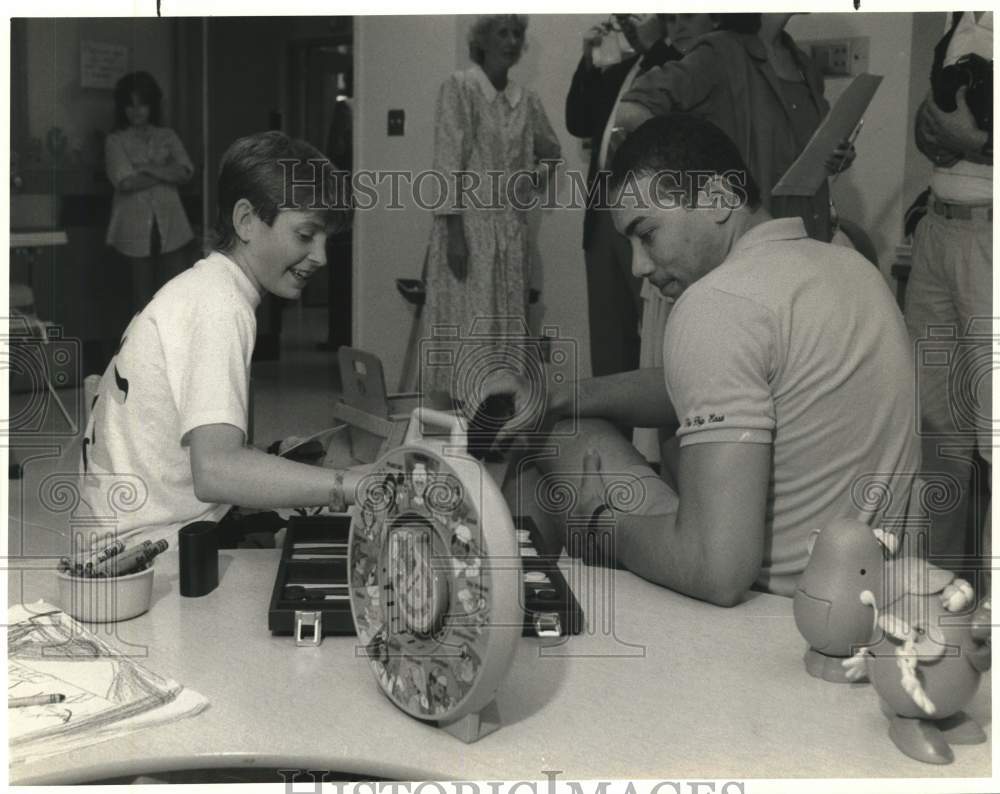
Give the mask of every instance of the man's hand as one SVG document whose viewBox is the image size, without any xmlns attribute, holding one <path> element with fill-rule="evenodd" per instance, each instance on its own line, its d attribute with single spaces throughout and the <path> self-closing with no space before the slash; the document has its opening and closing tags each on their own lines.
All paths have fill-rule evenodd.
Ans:
<svg viewBox="0 0 1000 794">
<path fill-rule="evenodd" d="M 943 111 L 934 102 L 933 97 L 929 94 L 922 104 L 917 120 L 918 128 L 923 125 L 922 131 L 926 140 L 937 147 L 950 151 L 964 159 L 982 158 L 981 152 L 988 138 L 987 132 L 979 129 L 965 99 L 967 88 L 963 86 L 958 89 L 956 96 L 956 110 L 950 113 Z"/>
<path fill-rule="evenodd" d="M 846 138 L 839 142 L 825 163 L 825 167 L 830 175 L 835 175 L 850 168 L 856 157 L 856 151 L 850 140 Z"/>
<path fill-rule="evenodd" d="M 614 564 L 614 543 L 606 541 L 599 533 L 595 532 L 595 537 L 589 537 L 595 511 L 607 502 L 607 485 L 601 472 L 602 464 L 599 452 L 592 448 L 584 455 L 575 506 L 568 518 L 566 530 L 566 551 L 573 558 L 607 550 L 609 559 L 598 559 L 609 564 Z M 600 528 L 613 530 L 613 525 L 609 523 L 602 523 Z M 598 554 L 599 558 L 606 556 Z"/>
<path fill-rule="evenodd" d="M 509 371 L 499 371 L 487 377 L 474 394 L 459 395 L 467 407 L 470 418 L 488 397 L 499 395 L 510 395 L 513 399 L 513 410 L 512 417 L 496 434 L 493 445 L 494 449 L 504 447 L 520 436 L 544 432 L 542 428 L 548 413 L 548 403 L 545 383 L 534 384 L 523 375 Z"/>
<path fill-rule="evenodd" d="M 593 56 L 593 52 L 601 43 L 605 35 L 605 29 L 601 26 L 593 26 L 583 35 L 583 57 L 586 64 L 589 68 L 594 68 Z"/>
</svg>

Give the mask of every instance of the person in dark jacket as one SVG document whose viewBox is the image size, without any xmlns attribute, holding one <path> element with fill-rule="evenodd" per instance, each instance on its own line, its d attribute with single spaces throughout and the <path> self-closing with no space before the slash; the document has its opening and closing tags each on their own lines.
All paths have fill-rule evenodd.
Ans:
<svg viewBox="0 0 1000 794">
<path fill-rule="evenodd" d="M 598 175 L 607 165 L 607 149 L 610 136 L 609 121 L 619 100 L 637 77 L 652 68 L 681 57 L 683 52 L 667 43 L 663 15 L 615 15 L 616 24 L 593 27 L 584 34 L 583 52 L 566 99 L 566 126 L 571 135 L 590 140 L 590 159 L 586 186 L 588 202 L 584 220 L 583 237 L 587 274 L 592 373 L 596 376 L 635 369 L 639 362 L 640 281 L 631 275 L 628 245 L 614 230 L 608 212 L 600 210 L 606 200 Z M 616 28 L 620 29 L 636 54 L 603 68 L 595 60 L 595 51 L 601 51 L 608 37 L 616 35 Z M 708 15 L 685 15 L 685 30 L 712 29 Z"/>
</svg>

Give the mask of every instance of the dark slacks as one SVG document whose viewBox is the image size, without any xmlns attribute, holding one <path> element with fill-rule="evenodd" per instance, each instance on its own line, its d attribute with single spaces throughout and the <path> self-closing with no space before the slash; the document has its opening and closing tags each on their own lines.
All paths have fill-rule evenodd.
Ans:
<svg viewBox="0 0 1000 794">
<path fill-rule="evenodd" d="M 605 210 L 594 213 L 595 225 L 589 246 L 585 252 L 587 279 L 592 375 L 597 376 L 637 369 L 639 364 L 641 302 L 640 297 L 641 280 L 631 276 L 631 253 L 629 243 L 614 228 L 610 211 Z"/>
</svg>

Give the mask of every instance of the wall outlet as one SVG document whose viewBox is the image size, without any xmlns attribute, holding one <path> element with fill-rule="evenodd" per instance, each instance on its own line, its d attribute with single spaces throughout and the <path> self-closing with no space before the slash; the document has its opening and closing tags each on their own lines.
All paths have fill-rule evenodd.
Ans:
<svg viewBox="0 0 1000 794">
<path fill-rule="evenodd" d="M 405 111 L 401 109 L 391 109 L 388 111 L 387 132 L 388 136 L 403 136 L 405 128 Z"/>
<path fill-rule="evenodd" d="M 810 49 L 812 58 L 824 76 L 840 77 L 857 75 L 868 71 L 869 51 L 869 37 L 852 37 L 848 38 L 809 41 L 803 43 Z"/>
</svg>

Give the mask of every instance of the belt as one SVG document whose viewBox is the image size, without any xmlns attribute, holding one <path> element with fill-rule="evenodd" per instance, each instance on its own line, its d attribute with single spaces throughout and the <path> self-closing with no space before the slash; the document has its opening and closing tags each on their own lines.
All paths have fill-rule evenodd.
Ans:
<svg viewBox="0 0 1000 794">
<path fill-rule="evenodd" d="M 930 203 L 930 207 L 935 214 L 948 219 L 971 220 L 975 219 L 992 221 L 993 212 L 991 205 L 971 205 L 948 203 L 933 198 Z"/>
</svg>

